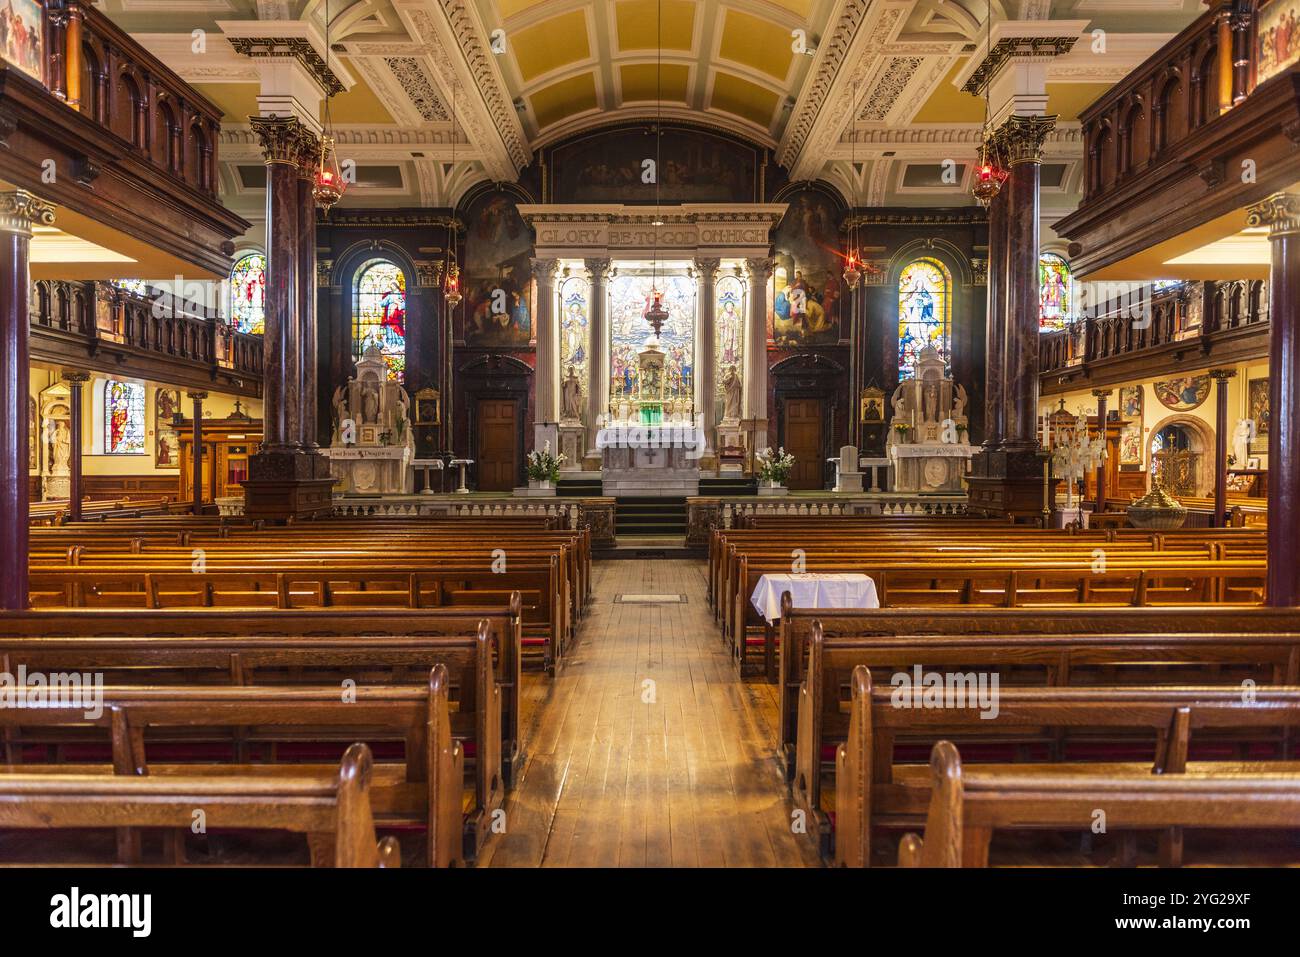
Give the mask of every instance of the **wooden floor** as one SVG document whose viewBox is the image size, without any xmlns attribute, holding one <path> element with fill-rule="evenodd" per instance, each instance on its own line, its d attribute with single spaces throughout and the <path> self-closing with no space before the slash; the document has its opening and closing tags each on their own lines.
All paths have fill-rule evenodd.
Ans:
<svg viewBox="0 0 1300 957">
<path fill-rule="evenodd" d="M 506 803 L 505 832 L 490 839 L 479 866 L 818 866 L 814 836 L 792 833 L 793 806 L 776 761 L 777 714 L 775 688 L 759 679 L 740 680 L 706 604 L 705 562 L 610 560 L 594 564 L 594 594 L 574 648 L 554 679 L 526 673 L 522 718 L 528 755 L 519 784 Z M 684 604 L 615 603 L 619 595 L 686 595 Z"/>
</svg>

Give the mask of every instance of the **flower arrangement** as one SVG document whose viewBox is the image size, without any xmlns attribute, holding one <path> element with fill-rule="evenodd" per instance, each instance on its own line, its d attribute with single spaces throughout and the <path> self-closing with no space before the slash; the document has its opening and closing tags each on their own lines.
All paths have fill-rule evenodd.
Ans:
<svg viewBox="0 0 1300 957">
<path fill-rule="evenodd" d="M 529 480 L 558 482 L 560 467 L 566 460 L 566 456 L 562 453 L 557 456 L 552 454 L 549 440 L 541 451 L 535 450 L 527 455 L 527 473 Z"/>
<path fill-rule="evenodd" d="M 761 480 L 777 485 L 784 485 L 795 463 L 795 458 L 780 447 L 775 454 L 769 447 L 758 453 L 757 458 L 760 468 L 760 476 Z"/>
</svg>

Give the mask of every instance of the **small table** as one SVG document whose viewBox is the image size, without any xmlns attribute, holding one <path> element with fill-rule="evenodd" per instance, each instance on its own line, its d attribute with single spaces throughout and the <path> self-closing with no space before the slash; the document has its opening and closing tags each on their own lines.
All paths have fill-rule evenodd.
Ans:
<svg viewBox="0 0 1300 957">
<path fill-rule="evenodd" d="M 466 486 L 466 468 L 470 465 L 474 464 L 474 460 L 466 459 L 452 459 L 449 464 L 455 466 L 459 466 L 459 487 L 454 491 L 458 494 L 468 494 L 470 490 Z"/>
<path fill-rule="evenodd" d="M 850 608 L 871 609 L 880 607 L 874 580 L 862 573 L 806 573 L 802 574 L 762 574 L 751 597 L 751 604 L 766 621 L 764 649 L 765 661 L 769 681 L 776 680 L 774 624 L 780 619 L 781 597 L 784 592 L 790 591 L 793 606 L 803 608 Z"/>
<path fill-rule="evenodd" d="M 432 459 L 413 459 L 412 464 L 414 468 L 422 471 L 424 480 L 424 487 L 421 494 L 431 495 L 436 494 L 432 488 L 431 471 L 443 472 L 444 464 L 441 459 L 434 458 Z"/>
</svg>

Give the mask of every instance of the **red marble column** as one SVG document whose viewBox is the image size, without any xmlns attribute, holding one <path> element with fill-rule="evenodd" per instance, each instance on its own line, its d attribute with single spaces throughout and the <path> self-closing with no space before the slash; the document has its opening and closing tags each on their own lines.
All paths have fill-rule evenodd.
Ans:
<svg viewBox="0 0 1300 957">
<path fill-rule="evenodd" d="M 1210 374 L 1216 383 L 1216 416 L 1215 425 L 1216 433 L 1215 450 L 1214 513 L 1211 524 L 1216 527 L 1224 527 L 1227 523 L 1227 455 L 1229 427 L 1228 422 L 1228 380 L 1236 375 L 1235 370 L 1225 369 L 1211 370 Z M 1240 467 L 1245 467 L 1245 463 L 1241 463 Z"/>
<path fill-rule="evenodd" d="M 64 372 L 62 378 L 69 386 L 69 436 L 70 446 L 69 505 L 68 516 L 70 521 L 80 521 L 82 517 L 82 501 L 84 497 L 83 478 L 82 445 L 83 439 L 82 416 L 83 386 L 91 377 L 87 372 Z"/>
<path fill-rule="evenodd" d="M 1003 449 L 1015 453 L 1035 451 L 1040 447 L 1036 430 L 1039 384 L 1039 339 L 1040 331 L 1039 266 L 1039 184 L 1043 142 L 1055 123 L 1055 117 L 1011 115 L 997 134 L 1011 174 L 1002 190 L 1007 193 L 1007 258 Z"/>
<path fill-rule="evenodd" d="M 30 285 L 29 250 L 33 224 L 53 225 L 54 207 L 22 189 L 0 193 L 0 425 L 0 537 L 0 609 L 11 610 L 28 607 L 29 511 L 29 327 L 28 302 Z"/>
<path fill-rule="evenodd" d="M 203 495 L 202 466 L 204 451 L 202 420 L 202 405 L 208 394 L 204 392 L 187 392 L 187 396 L 192 400 L 192 514 L 197 515 L 203 514 Z M 215 470 L 218 464 L 215 458 L 210 460 L 210 468 Z"/>
<path fill-rule="evenodd" d="M 1103 449 L 1108 449 L 1107 436 L 1107 410 L 1108 400 L 1111 394 L 1110 390 L 1097 389 L 1092 391 L 1092 395 L 1097 399 L 1097 414 L 1099 426 L 1099 435 L 1103 444 Z M 1105 511 L 1108 491 L 1107 486 L 1107 464 L 1104 457 L 1098 463 L 1096 471 L 1096 502 L 1094 508 L 1094 513 L 1099 514 Z"/>
<path fill-rule="evenodd" d="M 1006 194 L 999 190 L 988 206 L 988 238 L 985 387 L 984 409 L 985 437 L 982 444 L 985 450 L 999 449 L 1003 439 L 1004 419 L 1005 335 L 1006 330 L 1005 309 L 1006 245 Z"/>
<path fill-rule="evenodd" d="M 1271 246 L 1270 294 L 1270 415 L 1274 424 L 1269 447 L 1267 603 L 1278 608 L 1300 606 L 1300 550 L 1296 533 L 1300 525 L 1300 431 L 1293 425 L 1300 420 L 1300 193 L 1278 193 L 1248 209 L 1247 224 L 1251 227 L 1268 226 Z"/>
<path fill-rule="evenodd" d="M 312 191 L 319 162 L 320 140 L 304 130 L 298 168 L 297 229 L 299 245 L 297 258 L 298 276 L 299 352 L 297 393 L 300 405 L 298 446 L 311 451 L 318 448 L 317 391 L 316 226 L 316 207 Z"/>
</svg>

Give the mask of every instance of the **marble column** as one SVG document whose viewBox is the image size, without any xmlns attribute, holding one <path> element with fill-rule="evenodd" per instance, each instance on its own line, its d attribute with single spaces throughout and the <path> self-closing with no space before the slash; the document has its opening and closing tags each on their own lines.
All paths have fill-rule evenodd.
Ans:
<svg viewBox="0 0 1300 957">
<path fill-rule="evenodd" d="M 554 283 L 557 259 L 532 258 L 531 263 L 537 297 L 535 336 L 536 340 L 535 401 L 535 448 L 540 449 L 545 439 L 539 441 L 537 437 L 552 432 L 558 420 L 557 391 L 558 369 L 558 340 L 555 325 L 555 294 Z"/>
<path fill-rule="evenodd" d="M 1246 225 L 1253 227 L 1268 226 L 1271 246 L 1270 295 L 1270 416 L 1275 425 L 1269 438 L 1267 602 L 1272 606 L 1285 607 L 1300 605 L 1300 550 L 1297 546 L 1296 528 L 1300 528 L 1300 431 L 1294 426 L 1300 419 L 1300 193 L 1278 193 L 1249 208 Z"/>
<path fill-rule="evenodd" d="M 201 515 L 203 511 L 203 496 L 202 463 L 205 452 L 204 447 L 202 418 L 203 402 L 209 395 L 205 392 L 187 392 L 187 397 L 192 400 L 192 458 L 191 462 L 192 502 L 191 507 L 193 515 Z M 216 470 L 218 462 L 213 459 L 209 462 L 211 470 Z"/>
<path fill-rule="evenodd" d="M 301 356 L 299 275 L 299 234 L 301 195 L 299 189 L 299 160 L 304 127 L 296 118 L 252 116 L 249 121 L 262 146 L 266 168 L 266 225 L 267 272 L 264 298 L 265 320 L 264 342 L 263 452 L 289 451 L 300 447 L 300 367 Z"/>
<path fill-rule="evenodd" d="M 698 335 L 695 352 L 695 362 L 697 391 L 695 414 L 701 418 L 705 439 L 704 456 L 712 456 L 716 448 L 715 429 L 717 424 L 715 417 L 717 384 L 716 379 L 716 346 L 717 342 L 716 323 L 716 299 L 715 284 L 720 263 L 719 258 L 697 258 L 694 262 L 698 275 L 697 301 L 699 305 Z"/>
<path fill-rule="evenodd" d="M 1005 308 L 1006 244 L 1006 193 L 1001 189 L 990 203 L 988 209 L 988 244 L 986 334 L 986 363 L 984 409 L 985 435 L 982 445 L 987 451 L 999 448 L 1003 439 L 1006 313 Z"/>
<path fill-rule="evenodd" d="M 767 412 L 768 368 L 766 315 L 768 284 L 773 271 L 773 262 L 769 256 L 745 259 L 748 282 L 749 321 L 745 352 L 746 372 L 744 387 L 746 428 L 753 437 L 753 446 L 747 450 L 752 464 L 754 456 L 769 445 Z"/>
<path fill-rule="evenodd" d="M 587 399 L 587 458 L 600 459 L 600 454 L 596 447 L 597 430 L 608 406 L 609 386 L 610 381 L 608 352 L 609 346 L 607 308 L 607 284 L 611 263 L 609 258 L 594 258 L 584 260 L 589 286 L 589 327 Z"/>
<path fill-rule="evenodd" d="M 28 299 L 30 287 L 29 251 L 33 225 L 54 225 L 54 207 L 22 189 L 0 193 L 0 424 L 0 546 L 0 610 L 26 609 L 28 603 L 29 517 L 29 412 L 30 388 Z"/>
<path fill-rule="evenodd" d="M 82 448 L 83 438 L 83 422 L 82 418 L 83 386 L 91 377 L 89 373 L 80 371 L 63 372 L 62 378 L 69 385 L 69 436 L 70 446 L 69 505 L 68 516 L 71 521 L 80 521 L 82 517 L 82 501 L 84 497 Z"/>
<path fill-rule="evenodd" d="M 1107 463 L 1104 455 L 1099 461 L 1096 470 L 1096 500 L 1094 508 L 1095 515 L 1105 511 L 1107 494 Z M 1108 400 L 1111 394 L 1111 390 L 1099 389 L 1094 389 L 1091 394 L 1097 399 L 1097 413 L 1099 425 L 1099 435 L 1103 444 L 1103 449 L 1107 449 L 1107 428 L 1106 421 Z"/>
<path fill-rule="evenodd" d="M 1055 124 L 1055 116 L 1011 115 L 999 131 L 999 140 L 1011 171 L 1003 190 L 1007 193 L 1006 300 L 1003 448 L 1016 454 L 1039 449 L 1036 427 L 1039 386 L 1040 299 L 1039 294 L 1039 188 L 1043 142 Z"/>
<path fill-rule="evenodd" d="M 296 389 L 300 406 L 297 436 L 293 443 L 305 450 L 319 449 L 317 426 L 317 382 L 318 364 L 316 269 L 316 206 L 312 192 L 320 160 L 321 140 L 304 128 L 299 142 L 297 197 L 298 272 L 299 356 L 297 365 L 298 379 Z"/>
<path fill-rule="evenodd" d="M 1214 369 L 1209 373 L 1216 383 L 1215 444 L 1215 452 L 1214 513 L 1211 524 L 1215 527 L 1224 527 L 1227 523 L 1227 498 L 1228 440 L 1230 428 L 1228 417 L 1228 381 L 1236 375 L 1235 369 Z M 1246 463 L 1239 463 L 1239 467 L 1244 468 Z"/>
</svg>

